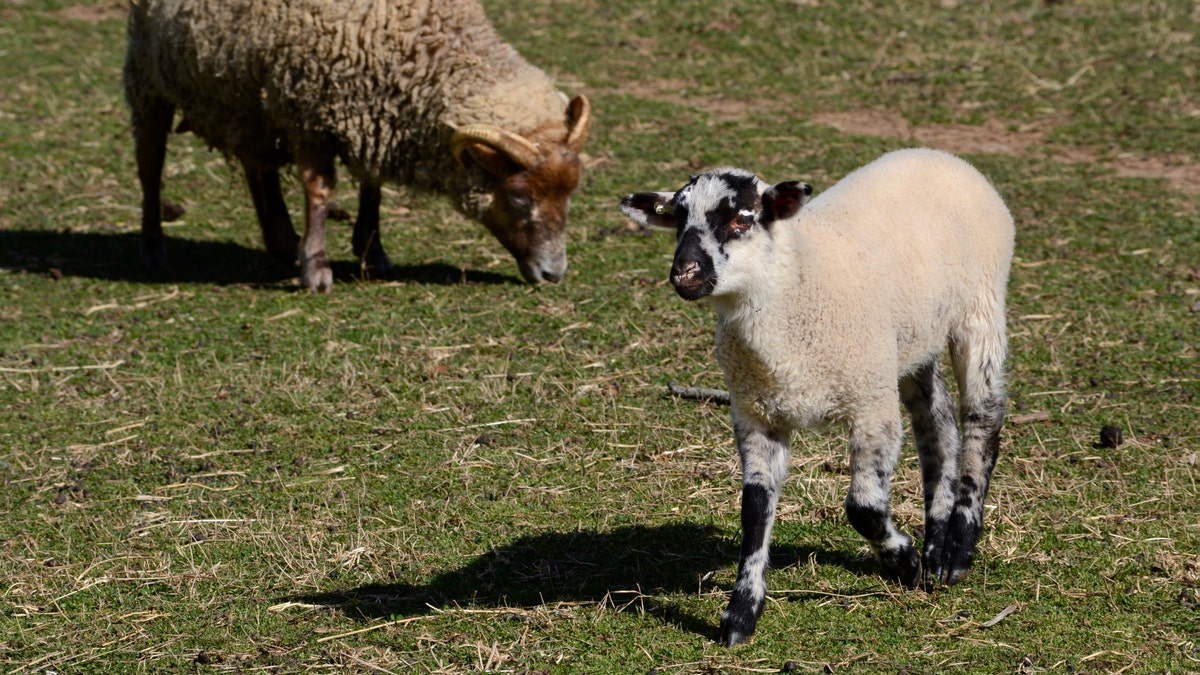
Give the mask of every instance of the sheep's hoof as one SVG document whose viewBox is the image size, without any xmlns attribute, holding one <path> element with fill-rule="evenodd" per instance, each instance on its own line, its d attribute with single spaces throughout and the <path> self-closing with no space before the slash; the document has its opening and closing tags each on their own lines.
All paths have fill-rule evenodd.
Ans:
<svg viewBox="0 0 1200 675">
<path fill-rule="evenodd" d="M 923 559 L 925 581 L 927 585 L 942 583 L 948 585 L 955 585 L 966 575 L 972 564 L 977 541 L 980 533 L 980 527 L 970 523 L 964 518 L 956 514 L 946 526 L 940 540 L 929 541 L 925 547 Z"/>
<path fill-rule="evenodd" d="M 152 272 L 166 270 L 168 261 L 166 239 L 162 234 L 155 235 L 142 235 L 140 242 L 140 257 L 145 268 Z"/>
<path fill-rule="evenodd" d="M 972 564 L 974 551 L 972 550 L 953 552 L 942 571 L 941 580 L 947 585 L 955 585 L 966 575 Z"/>
<path fill-rule="evenodd" d="M 728 607 L 721 617 L 720 628 L 720 643 L 730 647 L 748 641 L 755 630 L 757 622 L 765 607 L 765 598 L 755 602 L 748 593 L 740 593 L 735 590 Z"/>
<path fill-rule="evenodd" d="M 276 238 L 269 239 L 266 244 L 267 250 L 273 259 L 280 264 L 287 266 L 295 264 L 297 257 L 300 240 L 293 232 L 290 237 L 286 235 L 281 235 Z"/>
<path fill-rule="evenodd" d="M 754 631 L 756 619 L 747 620 L 743 617 L 737 618 L 731 616 L 727 613 L 722 618 L 720 626 L 720 643 L 725 646 L 732 647 L 748 641 Z"/>
<path fill-rule="evenodd" d="M 375 279 L 387 277 L 392 272 L 392 265 L 388 256 L 381 250 L 370 250 L 363 258 L 361 262 L 361 271 L 364 277 L 368 279 Z"/>
<path fill-rule="evenodd" d="M 319 293 L 328 293 L 332 291 L 333 283 L 333 276 L 330 264 L 326 256 L 322 253 L 306 258 L 302 256 L 299 262 L 301 270 L 301 286 L 309 291 Z"/>
<path fill-rule="evenodd" d="M 968 573 L 970 566 L 969 562 L 964 566 L 951 566 L 943 564 L 942 566 L 931 569 L 927 569 L 923 576 L 923 587 L 927 590 L 932 590 L 940 584 L 947 586 L 951 586 L 957 584 Z"/>
<path fill-rule="evenodd" d="M 915 588 L 921 579 L 922 574 L 921 555 L 913 545 L 907 545 L 902 548 L 892 551 L 881 551 L 879 555 L 880 563 L 887 575 L 896 580 L 908 588 Z"/>
<path fill-rule="evenodd" d="M 981 525 L 976 521 L 971 520 L 956 512 L 951 516 L 943 546 L 941 576 L 942 580 L 948 585 L 956 584 L 963 578 L 972 565 L 975 551 L 981 531 Z"/>
</svg>

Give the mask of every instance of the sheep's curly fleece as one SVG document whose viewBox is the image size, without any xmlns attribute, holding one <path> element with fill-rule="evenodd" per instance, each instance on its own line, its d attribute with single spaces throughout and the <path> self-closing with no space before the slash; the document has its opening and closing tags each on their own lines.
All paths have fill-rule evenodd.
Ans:
<svg viewBox="0 0 1200 675">
<path fill-rule="evenodd" d="M 476 123 L 494 124 L 535 141 L 564 138 L 566 101 L 543 72 L 526 61 L 499 37 L 475 0 L 133 0 L 129 28 L 130 46 L 125 69 L 126 91 L 135 116 L 153 98 L 171 102 L 184 112 L 185 126 L 225 153 L 266 166 L 282 166 L 297 148 L 337 154 L 354 177 L 444 188 L 441 182 L 459 174 L 445 165 L 453 161 L 448 148 L 452 127 Z"/>
</svg>

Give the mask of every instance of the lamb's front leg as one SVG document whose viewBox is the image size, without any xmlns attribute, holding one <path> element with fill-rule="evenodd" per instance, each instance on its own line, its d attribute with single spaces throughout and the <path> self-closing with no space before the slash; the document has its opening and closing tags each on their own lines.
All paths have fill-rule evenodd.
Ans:
<svg viewBox="0 0 1200 675">
<path fill-rule="evenodd" d="M 752 419 L 741 419 L 735 412 L 734 419 L 735 433 L 743 470 L 742 512 L 742 537 L 737 577 L 730 602 L 720 621 L 721 643 L 732 646 L 745 641 L 751 636 L 764 609 L 766 597 L 766 577 L 771 532 L 780 491 L 786 475 L 788 459 L 788 431 L 774 428 Z"/>
<path fill-rule="evenodd" d="M 886 573 L 910 588 L 915 586 L 920 575 L 920 557 L 910 536 L 898 530 L 892 523 L 889 504 L 890 486 L 902 439 L 897 407 L 887 406 L 895 412 L 881 419 L 857 419 L 852 425 L 850 443 L 851 484 L 845 503 L 845 509 L 850 523 L 868 542 Z"/>
</svg>

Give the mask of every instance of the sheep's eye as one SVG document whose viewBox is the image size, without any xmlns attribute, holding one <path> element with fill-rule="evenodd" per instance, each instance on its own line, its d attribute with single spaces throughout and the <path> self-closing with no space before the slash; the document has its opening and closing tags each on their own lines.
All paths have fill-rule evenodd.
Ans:
<svg viewBox="0 0 1200 675">
<path fill-rule="evenodd" d="M 532 207 L 533 201 L 532 196 L 523 192 L 513 191 L 509 191 L 507 194 L 508 201 L 511 207 L 517 210 L 528 210 Z"/>
</svg>

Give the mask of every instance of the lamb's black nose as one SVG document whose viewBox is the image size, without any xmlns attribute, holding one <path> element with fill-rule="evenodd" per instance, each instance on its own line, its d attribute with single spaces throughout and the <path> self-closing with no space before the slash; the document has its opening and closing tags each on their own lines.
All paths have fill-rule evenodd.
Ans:
<svg viewBox="0 0 1200 675">
<path fill-rule="evenodd" d="M 671 271 L 670 280 L 675 286 L 688 285 L 692 282 L 696 281 L 700 273 L 700 265 L 695 261 L 690 260 L 675 262 Z"/>
</svg>

